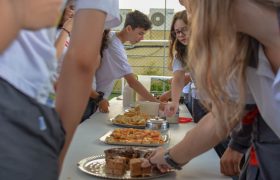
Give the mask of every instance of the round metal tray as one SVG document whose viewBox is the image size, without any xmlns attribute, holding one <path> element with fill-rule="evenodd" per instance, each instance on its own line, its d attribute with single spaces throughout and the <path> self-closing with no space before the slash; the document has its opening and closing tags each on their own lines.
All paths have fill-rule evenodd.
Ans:
<svg viewBox="0 0 280 180">
<path fill-rule="evenodd" d="M 97 156 L 93 156 L 83 159 L 77 164 L 79 169 L 84 172 L 91 175 L 102 178 L 113 179 L 149 179 L 156 178 L 172 174 L 176 173 L 175 172 L 174 170 L 164 173 L 162 173 L 157 170 L 153 170 L 151 176 L 139 177 L 131 177 L 130 175 L 130 171 L 126 171 L 126 173 L 122 176 L 115 176 L 109 175 L 105 173 L 105 156 L 103 155 L 99 155 Z"/>
</svg>

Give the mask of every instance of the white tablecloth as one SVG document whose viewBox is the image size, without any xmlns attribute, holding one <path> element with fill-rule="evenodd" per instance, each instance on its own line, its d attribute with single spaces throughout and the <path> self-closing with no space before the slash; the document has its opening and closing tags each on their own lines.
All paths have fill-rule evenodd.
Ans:
<svg viewBox="0 0 280 180">
<path fill-rule="evenodd" d="M 122 101 L 115 98 L 110 101 L 110 113 L 106 114 L 98 112 L 94 114 L 91 118 L 79 125 L 76 132 L 69 149 L 65 159 L 63 167 L 59 180 L 86 180 L 101 179 L 82 172 L 77 168 L 77 164 L 80 160 L 90 156 L 103 154 L 104 150 L 115 146 L 105 144 L 99 141 L 99 138 L 109 131 L 115 128 L 114 126 L 108 123 L 109 118 L 116 116 L 118 114 L 123 112 Z M 176 174 L 165 176 L 159 179 L 175 179 L 186 180 L 186 179 L 193 180 L 191 179 L 200 180 L 223 180 L 227 179 L 230 180 L 231 178 L 221 175 L 219 169 L 219 159 L 217 155 L 213 149 L 194 159 L 186 165 L 184 167 L 181 171 L 177 171 Z M 169 147 L 174 145 L 180 141 L 187 131 L 194 127 L 196 125 L 193 123 L 188 123 L 184 124 L 171 124 L 170 129 L 171 138 L 169 144 L 165 145 L 165 147 Z M 180 105 L 180 116 L 190 116 L 184 105 Z"/>
</svg>

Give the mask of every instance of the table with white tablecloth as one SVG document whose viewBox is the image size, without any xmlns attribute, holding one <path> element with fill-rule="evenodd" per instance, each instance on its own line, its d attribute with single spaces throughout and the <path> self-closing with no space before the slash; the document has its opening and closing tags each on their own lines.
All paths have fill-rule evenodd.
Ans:
<svg viewBox="0 0 280 180">
<path fill-rule="evenodd" d="M 105 149 L 111 148 L 116 146 L 106 144 L 100 141 L 99 138 L 108 132 L 116 127 L 109 123 L 109 119 L 123 112 L 122 101 L 117 99 L 118 98 L 113 98 L 110 102 L 110 113 L 105 114 L 103 113 L 97 112 L 89 119 L 79 125 L 77 129 L 64 161 L 63 167 L 61 173 L 59 180 L 87 180 L 100 179 L 100 178 L 87 174 L 81 171 L 77 168 L 77 164 L 80 160 L 90 156 L 97 155 L 102 155 Z M 184 166 L 182 170 L 178 171 L 174 174 L 172 174 L 159 178 L 162 179 L 180 179 L 184 180 L 188 179 L 205 180 L 230 180 L 231 178 L 222 175 L 219 170 L 219 158 L 213 149 L 211 149 L 205 153 L 195 158 L 186 165 Z M 193 128 L 195 124 L 191 122 L 190 123 L 178 124 L 171 124 L 169 129 L 170 133 L 170 140 L 168 144 L 163 146 L 167 148 L 172 146 L 179 142 L 184 136 L 186 132 Z M 185 107 L 185 105 L 180 105 L 180 116 L 190 117 L 189 113 Z"/>
</svg>

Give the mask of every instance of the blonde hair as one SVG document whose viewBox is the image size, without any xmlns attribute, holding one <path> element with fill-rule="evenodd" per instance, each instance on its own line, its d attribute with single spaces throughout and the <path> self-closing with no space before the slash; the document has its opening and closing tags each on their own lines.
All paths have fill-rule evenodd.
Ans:
<svg viewBox="0 0 280 180">
<path fill-rule="evenodd" d="M 188 56 L 189 66 L 193 74 L 198 92 L 203 104 L 208 110 L 212 112 L 217 122 L 219 133 L 228 132 L 239 121 L 244 108 L 245 100 L 245 91 L 244 87 L 245 83 L 245 69 L 247 65 L 248 54 L 250 47 L 250 38 L 243 34 L 237 33 L 231 19 L 230 15 L 232 0 L 190 0 L 190 6 L 192 16 L 191 23 L 191 32 Z M 233 83 L 236 88 L 237 86 L 238 97 L 236 98 L 232 97 L 232 92 L 229 88 Z"/>
</svg>

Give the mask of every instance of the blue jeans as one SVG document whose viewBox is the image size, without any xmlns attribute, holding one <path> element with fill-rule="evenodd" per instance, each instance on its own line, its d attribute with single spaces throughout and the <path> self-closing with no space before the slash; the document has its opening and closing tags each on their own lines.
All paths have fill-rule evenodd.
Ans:
<svg viewBox="0 0 280 180">
<path fill-rule="evenodd" d="M 96 100 L 92 98 L 90 98 L 88 102 L 87 106 L 84 113 L 82 117 L 81 123 L 87 119 L 89 119 L 91 115 L 95 113 L 96 112 L 98 108 L 98 104 Z"/>
</svg>

